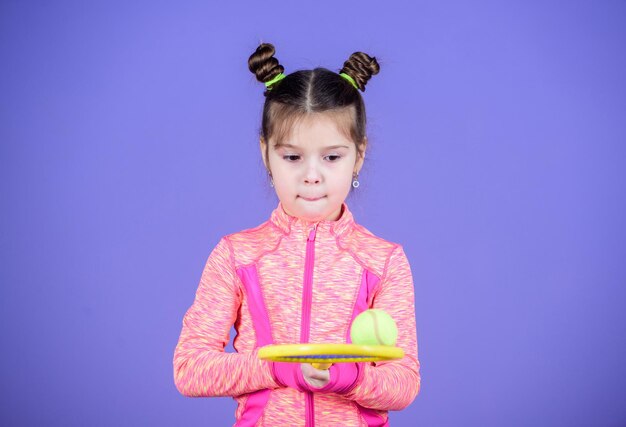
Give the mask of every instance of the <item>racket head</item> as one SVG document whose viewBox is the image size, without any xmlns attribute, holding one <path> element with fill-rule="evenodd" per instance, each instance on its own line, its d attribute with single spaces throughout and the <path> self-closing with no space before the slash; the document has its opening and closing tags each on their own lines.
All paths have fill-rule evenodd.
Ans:
<svg viewBox="0 0 626 427">
<path fill-rule="evenodd" d="M 371 362 L 400 359 L 404 357 L 404 352 L 401 348 L 392 346 L 372 345 L 341 344 L 315 343 L 306 343 L 304 344 L 277 344 L 265 346 L 259 349 L 258 355 L 259 359 L 281 362 L 320 363 L 328 364 L 346 362 Z"/>
</svg>

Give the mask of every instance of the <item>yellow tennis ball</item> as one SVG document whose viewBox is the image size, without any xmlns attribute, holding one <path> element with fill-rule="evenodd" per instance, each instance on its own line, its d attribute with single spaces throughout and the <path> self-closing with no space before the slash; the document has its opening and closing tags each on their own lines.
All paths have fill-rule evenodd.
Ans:
<svg viewBox="0 0 626 427">
<path fill-rule="evenodd" d="M 398 332 L 396 324 L 392 317 L 387 313 L 380 309 L 368 309 L 359 314 L 352 323 L 350 331 L 350 336 L 353 344 L 364 345 L 380 345 L 395 346 Z"/>
</svg>

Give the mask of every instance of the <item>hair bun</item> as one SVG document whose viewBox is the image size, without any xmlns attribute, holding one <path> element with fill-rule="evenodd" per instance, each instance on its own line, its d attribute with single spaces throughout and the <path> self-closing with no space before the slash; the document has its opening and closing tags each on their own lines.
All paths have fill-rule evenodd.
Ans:
<svg viewBox="0 0 626 427">
<path fill-rule="evenodd" d="M 351 76 L 355 81 L 361 91 L 365 91 L 365 85 L 371 77 L 379 72 L 380 67 L 375 57 L 371 57 L 365 53 L 361 52 L 354 52 L 347 61 L 344 62 L 343 67 L 338 73 L 345 73 Z"/>
<path fill-rule="evenodd" d="M 262 43 L 257 48 L 255 52 L 248 58 L 248 66 L 250 71 L 255 74 L 257 80 L 263 83 L 270 81 L 275 77 L 284 72 L 284 68 L 274 56 L 275 52 L 275 49 L 273 45 L 269 43 Z"/>
</svg>

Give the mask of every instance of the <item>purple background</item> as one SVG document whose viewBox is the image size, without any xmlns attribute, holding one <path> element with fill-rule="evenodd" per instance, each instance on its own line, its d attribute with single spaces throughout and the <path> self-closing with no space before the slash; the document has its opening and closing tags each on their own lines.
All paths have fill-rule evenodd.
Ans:
<svg viewBox="0 0 626 427">
<path fill-rule="evenodd" d="M 337 71 L 352 52 L 361 50 L 377 57 L 382 68 L 363 94 L 368 109 L 370 146 L 357 195 L 347 199 L 357 221 L 382 237 L 404 244 L 414 274 L 422 391 L 405 411 L 391 413 L 391 426 L 626 426 L 626 171 L 626 4 L 622 1 L 423 1 L 400 3 L 361 2 L 117 2 L 1 2 L 0 7 L 0 182 L 2 198 L 0 327 L 1 425 L 118 426 L 233 425 L 235 405 L 231 398 L 186 398 L 178 393 L 173 382 L 172 360 L 185 312 L 192 303 L 206 258 L 221 236 L 261 224 L 278 202 L 266 179 L 257 144 L 264 88 L 247 69 L 247 59 L 261 41 L 274 43 L 287 73 L 320 65 Z"/>
</svg>

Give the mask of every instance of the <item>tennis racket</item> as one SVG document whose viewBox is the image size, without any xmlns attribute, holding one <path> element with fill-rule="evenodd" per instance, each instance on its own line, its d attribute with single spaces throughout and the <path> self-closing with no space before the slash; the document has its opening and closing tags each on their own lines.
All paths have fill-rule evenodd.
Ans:
<svg viewBox="0 0 626 427">
<path fill-rule="evenodd" d="M 303 344 L 277 344 L 265 346 L 259 349 L 258 356 L 260 359 L 280 362 L 291 362 L 310 363 L 317 369 L 328 369 L 333 363 L 348 362 L 368 362 L 400 359 L 404 357 L 404 352 L 401 348 L 393 346 L 375 345 L 337 344 L 320 343 L 316 344 L 312 343 L 307 343 Z"/>
</svg>

